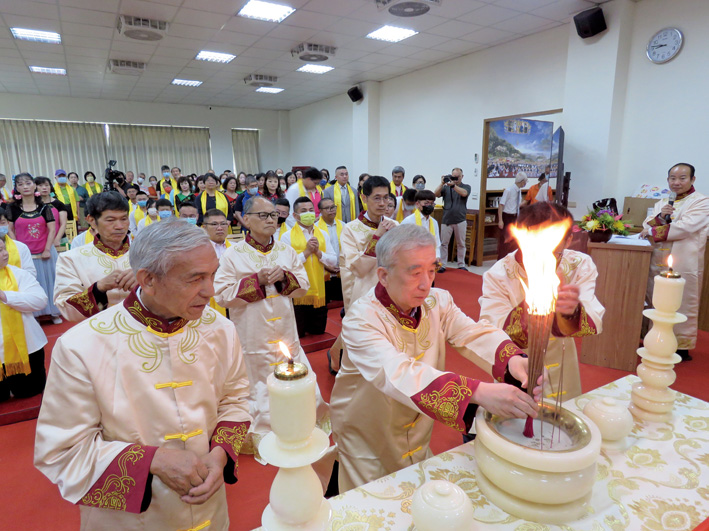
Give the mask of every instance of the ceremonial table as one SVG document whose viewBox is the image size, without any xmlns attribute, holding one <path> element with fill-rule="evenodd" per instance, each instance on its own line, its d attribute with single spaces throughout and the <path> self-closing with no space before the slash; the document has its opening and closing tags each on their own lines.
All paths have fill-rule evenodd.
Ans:
<svg viewBox="0 0 709 531">
<path fill-rule="evenodd" d="M 709 403 L 678 393 L 671 423 L 637 423 L 626 441 L 625 450 L 601 450 L 592 499 L 592 514 L 563 526 L 533 524 L 509 515 L 491 504 L 481 493 L 476 483 L 474 443 L 469 443 L 330 499 L 334 515 L 329 529 L 367 531 L 412 529 L 411 502 L 414 491 L 428 480 L 441 479 L 455 483 L 465 491 L 473 502 L 475 519 L 472 530 L 489 530 L 543 531 L 561 529 L 568 531 L 587 531 L 604 529 L 638 531 L 692 530 L 709 516 Z M 630 375 L 564 403 L 564 407 L 577 413 L 594 397 L 611 397 L 625 404 L 629 404 L 631 387 L 639 378 Z"/>
</svg>

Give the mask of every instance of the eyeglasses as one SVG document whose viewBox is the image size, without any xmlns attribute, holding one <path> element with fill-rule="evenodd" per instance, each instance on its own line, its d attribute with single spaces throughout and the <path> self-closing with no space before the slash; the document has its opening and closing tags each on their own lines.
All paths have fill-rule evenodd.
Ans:
<svg viewBox="0 0 709 531">
<path fill-rule="evenodd" d="M 331 212 L 329 211 L 335 211 L 337 210 L 337 206 L 333 206 L 329 207 L 325 207 L 320 210 L 325 211 Z"/>
<path fill-rule="evenodd" d="M 228 227 L 230 224 L 227 222 L 213 222 L 211 223 L 203 223 L 203 225 L 215 227 Z"/>
<path fill-rule="evenodd" d="M 258 215 L 258 216 L 260 220 L 265 220 L 269 218 L 269 217 L 273 220 L 277 220 L 279 216 L 278 212 L 277 211 L 274 211 L 270 212 L 250 212 L 245 215 Z"/>
</svg>

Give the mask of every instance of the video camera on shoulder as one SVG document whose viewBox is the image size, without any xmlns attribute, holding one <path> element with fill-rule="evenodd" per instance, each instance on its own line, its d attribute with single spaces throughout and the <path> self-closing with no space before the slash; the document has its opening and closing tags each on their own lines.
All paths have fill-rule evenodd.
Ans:
<svg viewBox="0 0 709 531">
<path fill-rule="evenodd" d="M 123 172 L 113 169 L 118 162 L 114 160 L 109 160 L 107 164 L 108 166 L 105 171 L 104 177 L 105 181 L 104 187 L 104 191 L 110 191 L 115 189 L 114 183 L 121 187 L 125 184 L 125 177 Z"/>
</svg>

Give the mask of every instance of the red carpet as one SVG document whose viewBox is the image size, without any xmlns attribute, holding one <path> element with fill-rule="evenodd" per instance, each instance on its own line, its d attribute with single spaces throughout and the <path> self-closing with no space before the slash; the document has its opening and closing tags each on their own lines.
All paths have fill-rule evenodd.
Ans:
<svg viewBox="0 0 709 531">
<path fill-rule="evenodd" d="M 3 501 L 3 514 L 0 520 L 0 529 L 12 528 L 29 530 L 46 529 L 54 531 L 75 530 L 79 528 L 79 512 L 77 507 L 61 499 L 57 488 L 35 469 L 32 463 L 34 436 L 36 421 L 32 420 L 0 427 L 0 468 L 3 480 L 0 484 L 0 497 Z M 236 485 L 227 487 L 227 495 L 230 511 L 231 529 L 235 531 L 249 530 L 259 526 L 262 511 L 268 503 L 268 493 L 277 468 L 259 465 L 249 455 L 239 458 L 239 481 Z M 700 332 L 697 349 L 692 352 L 694 361 L 676 366 L 677 381 L 672 388 L 709 402 L 709 388 L 704 381 L 709 373 L 709 333 Z M 450 291 L 464 312 L 477 320 L 479 313 L 478 299 L 480 295 L 482 278 L 477 275 L 455 270 L 449 270 L 436 278 L 436 286 Z M 587 391 L 626 375 L 621 371 L 581 364 L 582 389 Z M 326 350 L 309 353 L 308 357 L 317 375 L 322 394 L 328 401 L 335 378 L 327 370 Z M 437 423 L 433 433 L 432 450 L 437 454 L 461 444 L 461 434 Z M 446 369 L 490 381 L 488 376 L 448 346 Z M 327 333 L 337 337 L 340 328 L 339 308 L 330 310 Z M 69 325 L 45 326 L 45 332 L 54 336 L 50 343 Z M 709 526 L 699 528 L 709 530 Z"/>
</svg>

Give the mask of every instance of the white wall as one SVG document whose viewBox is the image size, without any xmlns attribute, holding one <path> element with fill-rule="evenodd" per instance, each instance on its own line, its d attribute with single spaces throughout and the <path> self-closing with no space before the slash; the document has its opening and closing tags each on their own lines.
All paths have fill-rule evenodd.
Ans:
<svg viewBox="0 0 709 531">
<path fill-rule="evenodd" d="M 93 99 L 10 94 L 1 94 L 0 99 L 0 118 L 79 121 L 189 126 L 201 126 L 210 128 L 213 168 L 218 172 L 234 166 L 231 133 L 231 128 L 254 128 L 260 130 L 260 164 L 262 168 L 286 167 L 290 162 L 289 144 L 288 129 L 288 112 L 218 107 L 209 108 L 205 106 L 118 101 Z M 141 169 L 132 170 L 156 173 L 159 169 Z M 125 170 L 132 169 L 122 167 L 119 160 L 117 168 Z M 166 161 L 170 166 L 178 161 Z M 204 169 L 184 169 L 197 172 Z"/>
</svg>

